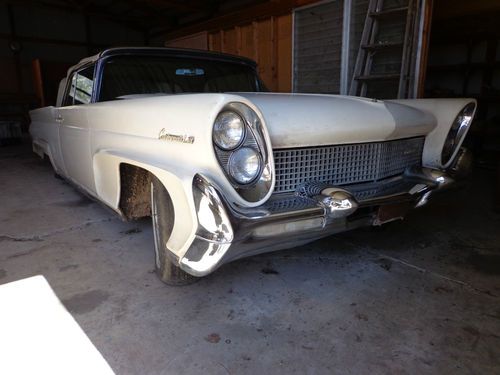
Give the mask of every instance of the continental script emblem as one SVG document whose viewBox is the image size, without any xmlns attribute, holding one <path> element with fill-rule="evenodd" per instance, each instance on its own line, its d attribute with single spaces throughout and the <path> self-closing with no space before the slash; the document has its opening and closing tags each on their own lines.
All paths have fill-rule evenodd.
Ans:
<svg viewBox="0 0 500 375">
<path fill-rule="evenodd" d="M 193 144 L 195 140 L 195 136 L 183 135 L 179 135 L 171 134 L 167 133 L 165 128 L 164 128 L 159 132 L 159 136 L 158 139 L 165 141 L 180 142 L 182 143 Z"/>
</svg>

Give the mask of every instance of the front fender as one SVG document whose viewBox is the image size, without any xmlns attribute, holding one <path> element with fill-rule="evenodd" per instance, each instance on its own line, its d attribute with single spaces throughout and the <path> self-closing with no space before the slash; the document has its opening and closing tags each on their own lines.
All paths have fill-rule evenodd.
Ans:
<svg viewBox="0 0 500 375">
<path fill-rule="evenodd" d="M 446 169 L 450 167 L 456 157 L 462 143 L 465 137 L 466 133 L 464 134 L 453 155 L 447 163 L 443 164 L 441 160 L 441 155 L 445 140 L 452 125 L 454 120 L 460 111 L 469 103 L 475 103 L 477 109 L 477 100 L 469 98 L 460 98 L 458 99 L 410 99 L 389 101 L 402 104 L 419 109 L 434 116 L 436 120 L 437 125 L 426 137 L 423 153 L 423 158 L 422 162 L 425 167 L 441 169 Z"/>
<path fill-rule="evenodd" d="M 176 217 L 172 234 L 167 245 L 180 259 L 194 239 L 197 227 L 197 219 L 193 201 L 192 183 L 194 177 L 198 174 L 205 176 L 219 188 L 228 202 L 243 207 L 253 207 L 263 204 L 272 192 L 258 202 L 249 202 L 242 198 L 227 179 L 216 157 L 212 140 L 212 129 L 216 116 L 228 103 L 239 102 L 247 105 L 262 116 L 259 110 L 247 99 L 237 95 L 227 94 L 186 94 L 188 95 L 169 96 L 98 103 L 87 106 L 89 121 L 92 125 L 91 143 L 96 193 L 100 199 L 119 213 L 120 189 L 120 163 L 126 163 L 140 167 L 155 175 L 164 185 L 172 198 Z M 265 136 L 270 145 L 269 137 L 266 130 Z M 265 128 L 265 120 L 261 117 Z"/>
<path fill-rule="evenodd" d="M 92 126 L 91 141 L 94 155 L 101 150 L 122 150 L 125 155 L 142 154 L 143 160 L 148 165 L 150 159 L 155 160 L 167 170 L 175 174 L 182 173 L 188 174 L 191 179 L 199 172 L 221 187 L 227 201 L 243 207 L 255 207 L 264 203 L 271 195 L 272 189 L 259 201 L 248 201 L 241 196 L 228 180 L 217 159 L 212 141 L 212 130 L 215 119 L 222 109 L 229 103 L 236 102 L 245 104 L 258 115 L 263 125 L 264 136 L 269 147 L 268 152 L 272 162 L 272 152 L 270 139 L 266 127 L 265 119 L 260 111 L 250 100 L 236 94 L 185 94 L 107 102 L 92 104 L 87 107 L 88 119 Z M 184 142 L 190 138 L 193 142 Z"/>
<path fill-rule="evenodd" d="M 149 155 L 132 154 L 116 150 L 101 150 L 93 156 L 93 164 L 97 196 L 110 207 L 119 213 L 120 189 L 120 164 L 125 163 L 136 166 L 148 171 L 161 181 L 171 196 L 174 208 L 175 221 L 172 233 L 167 244 L 168 248 L 178 257 L 182 257 L 194 238 L 197 227 L 196 215 L 194 205 L 192 191 L 192 181 L 193 177 L 188 174 L 170 173 L 165 163 L 160 160 L 152 160 Z"/>
</svg>

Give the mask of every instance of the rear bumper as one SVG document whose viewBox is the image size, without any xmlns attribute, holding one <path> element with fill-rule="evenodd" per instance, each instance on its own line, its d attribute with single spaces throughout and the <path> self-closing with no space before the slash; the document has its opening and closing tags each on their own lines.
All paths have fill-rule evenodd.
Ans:
<svg viewBox="0 0 500 375">
<path fill-rule="evenodd" d="M 179 261 L 180 268 L 195 276 L 207 275 L 223 264 L 242 257 L 298 246 L 326 236 L 364 226 L 375 225 L 402 218 L 406 210 L 424 205 L 435 191 L 446 189 L 454 181 L 450 174 L 439 170 L 413 167 L 406 170 L 404 175 L 382 181 L 375 184 L 361 184 L 339 188 L 320 184 L 307 186 L 303 190 L 293 194 L 276 194 L 265 205 L 251 209 L 236 207 L 226 202 L 214 186 L 204 177 L 197 175 L 193 182 L 193 191 L 198 220 L 198 229 L 195 239 L 185 254 Z M 389 213 L 394 206 L 391 214 L 380 215 L 380 208 L 385 206 Z M 461 170 L 461 166 L 454 165 L 455 170 Z"/>
</svg>

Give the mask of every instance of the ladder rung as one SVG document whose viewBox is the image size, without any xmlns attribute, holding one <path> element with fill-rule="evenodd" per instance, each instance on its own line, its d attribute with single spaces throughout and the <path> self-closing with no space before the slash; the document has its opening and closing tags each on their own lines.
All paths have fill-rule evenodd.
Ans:
<svg viewBox="0 0 500 375">
<path fill-rule="evenodd" d="M 367 50 L 375 51 L 374 50 L 386 49 L 399 48 L 403 46 L 403 43 L 388 42 L 386 43 L 379 43 L 364 45 L 360 47 Z"/>
<path fill-rule="evenodd" d="M 394 15 L 397 15 L 401 13 L 405 13 L 408 11 L 408 7 L 400 7 L 398 8 L 393 8 L 376 12 L 371 12 L 370 15 L 372 17 L 386 17 Z"/>
<path fill-rule="evenodd" d="M 401 78 L 399 73 L 395 73 L 393 74 L 382 74 L 368 75 L 358 76 L 354 78 L 357 80 L 362 81 L 381 80 L 393 80 Z"/>
</svg>

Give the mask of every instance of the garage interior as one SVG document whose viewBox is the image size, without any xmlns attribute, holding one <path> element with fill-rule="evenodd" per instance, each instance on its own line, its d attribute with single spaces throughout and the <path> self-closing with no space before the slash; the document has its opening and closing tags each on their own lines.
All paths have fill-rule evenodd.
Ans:
<svg viewBox="0 0 500 375">
<path fill-rule="evenodd" d="M 365 48 L 376 51 L 372 63 L 379 77 L 362 79 L 356 72 L 370 0 L 183 0 L 96 0 L 74 1 L 50 0 L 0 1 L 0 235 L 0 332 L 34 326 L 29 336 L 0 338 L 0 351 L 15 359 L 33 351 L 43 373 L 67 373 L 65 365 L 86 368 L 95 361 L 94 373 L 139 374 L 249 374 L 260 373 L 296 374 L 434 373 L 500 374 L 500 102 L 500 3 L 495 0 L 418 0 L 406 60 L 401 59 L 400 49 L 405 47 L 405 17 L 389 20 L 379 31 L 382 39 Z M 359 229 L 329 237 L 297 248 L 247 258 L 226 265 L 195 284 L 178 288 L 165 286 L 154 274 L 153 238 L 150 220 L 125 222 L 98 203 L 82 195 L 64 180 L 54 178 L 52 166 L 32 153 L 29 135 L 29 110 L 55 104 L 58 87 L 68 68 L 83 58 L 113 46 L 143 46 L 203 49 L 248 57 L 257 61 L 260 76 L 270 91 L 354 95 L 381 98 L 441 98 L 468 97 L 478 99 L 478 111 L 465 143 L 475 156 L 471 174 L 455 188 L 399 221 L 380 227 Z M 86 342 L 87 352 L 72 351 L 55 323 L 51 332 L 41 330 L 42 318 L 52 315 L 41 296 L 50 289 L 74 320 L 76 336 Z M 31 291 L 5 292 L 12 284 L 34 279 Z M 408 0 L 385 0 L 385 11 L 408 7 Z M 403 68 L 409 70 L 403 92 L 394 78 Z M 20 315 L 28 321 L 15 320 L 15 305 L 30 307 Z M 0 373 L 8 373 L 9 361 L 0 364 Z M 23 373 L 23 363 L 16 364 L 18 373 Z"/>
</svg>

